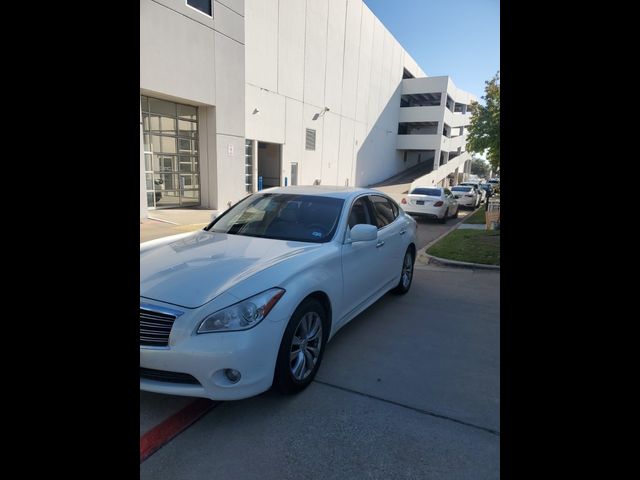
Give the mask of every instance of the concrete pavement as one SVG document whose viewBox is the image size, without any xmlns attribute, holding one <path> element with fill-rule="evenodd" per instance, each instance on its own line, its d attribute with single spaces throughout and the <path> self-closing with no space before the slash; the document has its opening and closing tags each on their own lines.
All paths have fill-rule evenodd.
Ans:
<svg viewBox="0 0 640 480">
<path fill-rule="evenodd" d="M 142 219 L 140 223 L 140 243 L 166 236 L 198 230 L 202 228 L 211 222 L 213 214 L 217 212 L 216 210 L 204 209 L 168 209 L 151 211 L 150 210 L 148 219 Z"/>
<path fill-rule="evenodd" d="M 224 402 L 141 464 L 141 479 L 258 478 L 262 479 L 333 478 L 409 478 L 460 479 L 499 478 L 500 383 L 499 378 L 499 273 L 417 266 L 411 291 L 404 296 L 387 295 L 341 330 L 328 346 L 318 376 L 309 388 L 297 396 L 283 397 L 271 391 L 255 398 L 236 402 Z"/>
</svg>

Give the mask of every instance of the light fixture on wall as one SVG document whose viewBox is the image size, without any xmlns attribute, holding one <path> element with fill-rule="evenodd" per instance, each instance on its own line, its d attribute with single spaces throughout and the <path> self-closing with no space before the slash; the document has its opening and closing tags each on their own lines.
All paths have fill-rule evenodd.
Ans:
<svg viewBox="0 0 640 480">
<path fill-rule="evenodd" d="M 255 109 L 254 107 L 253 114 L 256 114 L 260 112 L 260 110 L 256 107 Z"/>
<path fill-rule="evenodd" d="M 323 114 L 330 110 L 328 106 L 327 108 L 326 105 L 321 111 L 321 112 L 315 114 L 312 119 L 315 121 L 316 120 L 320 117 L 318 116 L 325 115 Z"/>
</svg>

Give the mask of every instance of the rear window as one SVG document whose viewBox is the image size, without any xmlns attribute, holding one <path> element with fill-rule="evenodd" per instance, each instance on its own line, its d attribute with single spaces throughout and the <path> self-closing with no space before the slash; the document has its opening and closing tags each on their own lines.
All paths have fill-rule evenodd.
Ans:
<svg viewBox="0 0 640 480">
<path fill-rule="evenodd" d="M 471 191 L 473 187 L 465 186 L 454 186 L 456 187 L 452 187 L 452 191 L 457 192 L 467 192 Z"/>
<path fill-rule="evenodd" d="M 440 189 L 434 188 L 416 188 L 409 193 L 411 194 L 418 195 L 422 195 L 440 197 L 441 193 Z"/>
</svg>

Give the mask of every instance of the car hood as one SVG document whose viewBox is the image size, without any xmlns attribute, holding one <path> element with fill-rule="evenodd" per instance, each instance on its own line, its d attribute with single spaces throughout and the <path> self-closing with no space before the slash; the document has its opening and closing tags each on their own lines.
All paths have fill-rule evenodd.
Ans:
<svg viewBox="0 0 640 480">
<path fill-rule="evenodd" d="M 196 308 L 207 303 L 244 280 L 266 269 L 293 257 L 318 248 L 322 245 L 316 244 L 199 231 L 188 236 L 166 243 L 142 249 L 140 255 L 140 296 L 188 308 Z M 275 285 L 264 285 L 265 290 Z"/>
</svg>

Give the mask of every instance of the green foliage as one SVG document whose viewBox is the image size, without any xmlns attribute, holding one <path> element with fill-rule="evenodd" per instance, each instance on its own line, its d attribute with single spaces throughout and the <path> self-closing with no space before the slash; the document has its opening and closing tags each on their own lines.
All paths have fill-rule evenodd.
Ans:
<svg viewBox="0 0 640 480">
<path fill-rule="evenodd" d="M 473 158 L 471 166 L 471 174 L 476 175 L 480 177 L 487 177 L 489 173 L 490 167 L 488 163 L 483 160 L 478 158 Z"/>
<path fill-rule="evenodd" d="M 472 214 L 467 216 L 463 222 L 463 223 L 476 224 L 485 224 L 486 220 L 486 214 L 485 216 L 486 211 L 483 205 L 477 211 Z"/>
<path fill-rule="evenodd" d="M 428 249 L 426 253 L 436 257 L 466 262 L 494 265 L 500 265 L 500 230 L 483 230 L 459 229 L 453 231 Z"/>
<path fill-rule="evenodd" d="M 473 101 L 470 107 L 472 113 L 471 122 L 468 129 L 467 144 L 467 150 L 471 152 L 480 153 L 487 151 L 487 159 L 491 164 L 494 172 L 498 171 L 500 166 L 500 94 L 499 71 L 491 80 L 485 82 L 485 95 L 481 98 L 485 101 L 485 105 Z"/>
</svg>

